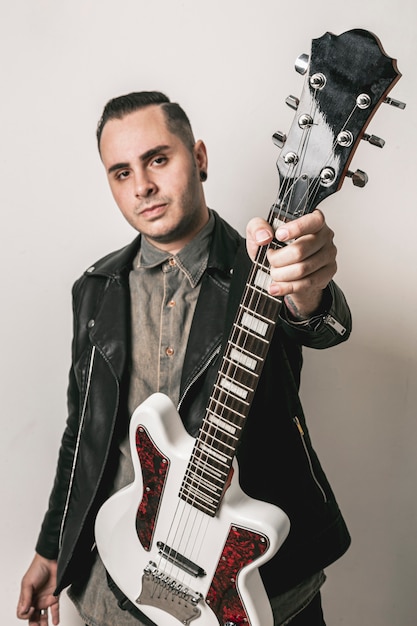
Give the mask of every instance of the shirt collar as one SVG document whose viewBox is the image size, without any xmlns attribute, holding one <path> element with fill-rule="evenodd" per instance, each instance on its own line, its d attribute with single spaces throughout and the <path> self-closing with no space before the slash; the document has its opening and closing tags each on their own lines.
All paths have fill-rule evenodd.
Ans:
<svg viewBox="0 0 417 626">
<path fill-rule="evenodd" d="M 134 262 L 134 268 L 142 268 L 149 269 L 163 264 L 173 258 L 176 264 L 187 277 L 192 287 L 196 286 L 201 278 L 207 266 L 211 241 L 215 220 L 213 215 L 210 211 L 209 221 L 190 242 L 175 255 L 157 248 L 144 237 L 141 238 L 141 246 Z"/>
</svg>

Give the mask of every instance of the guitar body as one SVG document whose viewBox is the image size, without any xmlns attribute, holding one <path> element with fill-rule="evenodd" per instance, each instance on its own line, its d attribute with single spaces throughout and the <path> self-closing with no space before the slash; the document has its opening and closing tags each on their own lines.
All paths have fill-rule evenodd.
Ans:
<svg viewBox="0 0 417 626">
<path fill-rule="evenodd" d="M 258 571 L 259 566 L 273 556 L 287 536 L 290 523 L 285 513 L 273 505 L 253 500 L 244 494 L 239 485 L 237 465 L 235 460 L 231 481 L 225 492 L 218 514 L 213 517 L 198 510 L 178 497 L 182 482 L 195 440 L 185 430 L 172 402 L 164 394 L 154 394 L 138 407 L 131 419 L 130 432 L 131 450 L 135 473 L 134 482 L 112 496 L 100 509 L 96 522 L 96 542 L 101 559 L 116 584 L 137 607 L 159 626 L 178 626 L 178 622 L 206 626 L 217 626 L 225 623 L 254 626 L 273 626 L 273 620 L 271 608 Z"/>
</svg>

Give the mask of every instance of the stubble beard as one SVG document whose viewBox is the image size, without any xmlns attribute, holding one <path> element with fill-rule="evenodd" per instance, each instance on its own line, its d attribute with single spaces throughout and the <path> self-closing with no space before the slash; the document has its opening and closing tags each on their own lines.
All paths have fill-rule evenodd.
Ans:
<svg viewBox="0 0 417 626">
<path fill-rule="evenodd" d="M 203 225 L 203 213 L 206 208 L 202 204 L 196 168 L 189 180 L 189 184 L 179 200 L 179 205 L 181 208 L 181 217 L 176 224 L 175 224 L 165 232 L 157 233 L 153 234 L 142 231 L 147 240 L 155 244 L 170 244 L 185 239 L 188 235 L 197 233 Z M 156 202 L 167 203 L 168 205 L 172 204 L 172 199 L 166 197 L 156 201 Z M 155 203 L 154 197 L 151 204 Z M 159 222 L 157 217 L 154 222 Z"/>
</svg>

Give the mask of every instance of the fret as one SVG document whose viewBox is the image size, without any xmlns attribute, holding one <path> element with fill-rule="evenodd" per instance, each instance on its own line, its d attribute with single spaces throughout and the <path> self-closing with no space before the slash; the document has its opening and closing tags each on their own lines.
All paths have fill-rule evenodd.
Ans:
<svg viewBox="0 0 417 626">
<path fill-rule="evenodd" d="M 246 328 L 243 328 L 245 327 L 239 325 L 238 321 L 236 320 L 234 324 L 235 329 L 236 329 L 241 332 L 240 333 L 244 332 L 246 334 L 245 336 L 245 340 L 246 342 L 247 338 L 251 336 L 255 339 L 260 342 L 263 342 L 266 346 L 268 349 L 269 343 L 267 340 L 262 337 L 258 336 Z M 242 342 L 242 338 L 240 341 Z"/>
<path fill-rule="evenodd" d="M 230 342 L 246 352 L 252 355 L 256 358 L 261 361 L 265 358 L 269 345 L 268 341 L 253 334 L 248 331 L 244 330 L 235 324 L 232 328 L 230 339 Z"/>
<path fill-rule="evenodd" d="M 208 413 L 207 421 L 214 425 L 218 428 L 224 432 L 226 432 L 232 436 L 235 436 L 236 432 L 240 428 L 230 422 L 227 421 L 221 417 L 219 417 L 213 413 Z M 236 440 L 239 439 L 236 437 L 232 437 Z"/>
<path fill-rule="evenodd" d="M 202 465 L 195 462 L 192 458 L 189 467 L 189 475 L 193 474 L 196 476 L 208 477 L 205 479 L 210 480 L 217 482 L 221 481 L 221 485 L 224 486 L 224 482 L 228 475 L 228 471 L 211 466 L 206 464 Z"/>
<path fill-rule="evenodd" d="M 250 357 L 246 354 L 244 354 L 243 350 L 236 349 L 235 347 L 232 347 L 230 351 L 230 359 L 251 370 L 255 370 L 257 366 L 257 359 Z"/>
<path fill-rule="evenodd" d="M 254 278 L 253 285 L 268 293 L 269 287 L 272 281 L 272 279 L 269 272 L 265 271 L 259 268 L 256 273 Z"/>
<path fill-rule="evenodd" d="M 200 501 L 204 505 L 208 505 L 213 507 L 215 500 L 214 498 L 208 496 L 195 488 L 190 486 L 188 493 L 184 495 L 188 496 L 188 503 L 194 504 Z"/>
<path fill-rule="evenodd" d="M 269 327 L 270 325 L 274 324 L 275 320 L 270 318 L 266 315 L 264 313 L 261 309 L 261 307 L 256 307 L 245 306 L 242 302 L 240 305 L 240 313 L 237 318 L 238 320 L 246 316 L 244 315 L 248 315 L 254 318 Z"/>
<path fill-rule="evenodd" d="M 247 290 L 244 297 L 241 302 L 241 306 L 251 311 L 261 315 L 272 322 L 275 322 L 278 316 L 281 302 L 271 295 L 270 297 L 256 290 Z"/>
<path fill-rule="evenodd" d="M 209 432 L 205 431 L 205 436 L 202 436 L 202 440 L 208 445 L 212 446 L 218 443 L 217 449 L 222 450 L 226 455 L 228 451 L 224 448 L 228 448 L 233 451 L 235 447 L 234 442 L 228 443 L 226 438 L 221 439 L 214 434 Z"/>
<path fill-rule="evenodd" d="M 218 451 L 212 448 L 211 446 L 199 441 L 198 446 L 196 450 L 196 455 L 198 451 L 202 454 L 206 454 L 209 458 L 213 459 L 217 462 L 219 462 L 225 466 L 228 466 L 231 458 L 226 455 L 222 454 Z"/>
<path fill-rule="evenodd" d="M 250 390 L 246 389 L 235 383 L 227 377 L 223 376 L 219 382 L 220 386 L 239 398 L 245 401 L 248 397 Z"/>
<path fill-rule="evenodd" d="M 236 436 L 232 435 L 207 421 L 205 424 L 204 430 L 205 436 L 202 433 L 202 440 L 207 441 L 207 438 L 217 441 L 221 444 L 229 448 L 233 449 L 235 446 L 238 439 Z"/>
<path fill-rule="evenodd" d="M 253 292 L 255 292 L 259 295 L 269 299 L 276 302 L 281 303 L 281 299 L 280 299 L 276 296 L 271 295 L 268 291 L 265 292 L 261 291 L 261 289 L 255 285 L 250 285 L 248 284 L 246 285 L 248 289 L 251 288 Z"/>
<path fill-rule="evenodd" d="M 269 328 L 269 324 L 261 320 L 257 317 L 247 312 L 244 312 L 241 319 L 240 325 L 247 328 L 264 337 L 265 337 L 267 333 Z"/>
<path fill-rule="evenodd" d="M 220 371 L 221 375 L 222 375 L 229 379 L 234 379 L 235 382 L 241 386 L 252 390 L 256 384 L 258 376 L 254 373 L 229 360 L 225 359 L 223 362 L 222 367 Z"/>
<path fill-rule="evenodd" d="M 207 490 L 206 495 L 210 496 L 211 493 L 217 494 L 221 491 L 221 487 L 215 485 L 209 481 L 203 479 L 203 478 L 199 477 L 198 480 L 193 480 L 189 477 L 184 480 L 184 489 L 193 489 L 197 488 L 198 489 Z"/>
<path fill-rule="evenodd" d="M 221 371 L 230 376 L 239 377 L 240 380 L 246 380 L 244 379 L 255 381 L 258 377 L 257 371 L 252 371 L 241 365 L 240 362 L 233 361 L 227 354 L 223 358 L 223 362 Z M 247 386 L 253 387 L 253 384 L 248 384 Z M 254 368 L 257 365 L 255 360 Z"/>
<path fill-rule="evenodd" d="M 203 501 L 199 502 L 195 499 L 184 497 L 183 499 L 195 508 L 199 509 L 202 512 L 214 517 L 214 516 L 216 512 L 216 507 L 214 503 L 210 506 L 205 502 Z"/>
<path fill-rule="evenodd" d="M 212 400 L 218 403 L 218 406 L 223 405 L 226 411 L 230 408 L 233 412 L 239 416 L 237 423 L 233 418 L 233 423 L 242 424 L 246 415 L 249 404 L 244 400 L 234 395 L 228 390 L 215 384 L 212 394 Z M 219 415 L 224 413 L 216 410 L 216 405 L 213 405 L 210 401 L 209 409 Z"/>
<path fill-rule="evenodd" d="M 218 397 L 218 398 L 213 394 L 210 400 L 207 412 L 216 415 L 221 415 L 222 419 L 228 413 L 233 414 L 233 420 L 228 420 L 235 425 L 237 429 L 241 429 L 241 423 L 243 424 L 245 414 L 242 410 L 238 410 L 235 406 L 231 406 L 230 397 L 223 391 L 220 392 L 223 394 L 228 402 L 227 404 Z M 241 404 L 239 401 L 232 399 L 235 405 Z"/>
</svg>

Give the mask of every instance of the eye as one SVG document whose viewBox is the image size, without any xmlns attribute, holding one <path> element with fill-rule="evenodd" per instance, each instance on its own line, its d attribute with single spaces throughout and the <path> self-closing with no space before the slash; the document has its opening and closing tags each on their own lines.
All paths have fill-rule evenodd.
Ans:
<svg viewBox="0 0 417 626">
<path fill-rule="evenodd" d="M 122 170 L 118 172 L 115 175 L 116 180 L 125 180 L 129 175 L 129 171 L 127 170 Z"/>
<path fill-rule="evenodd" d="M 167 161 L 168 160 L 167 157 L 163 156 L 159 156 L 155 158 L 154 158 L 151 164 L 152 165 L 159 166 L 164 165 Z"/>
</svg>

